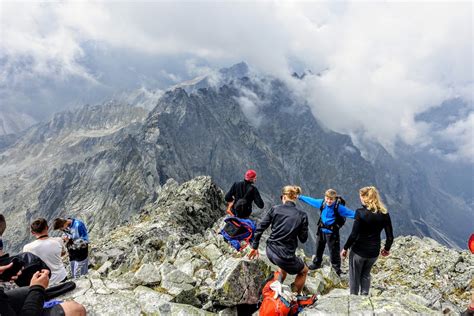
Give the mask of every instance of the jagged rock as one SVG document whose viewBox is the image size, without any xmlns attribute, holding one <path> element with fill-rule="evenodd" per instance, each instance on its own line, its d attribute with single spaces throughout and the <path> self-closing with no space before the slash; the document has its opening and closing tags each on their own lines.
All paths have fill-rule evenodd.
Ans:
<svg viewBox="0 0 474 316">
<path fill-rule="evenodd" d="M 263 281 L 267 278 L 270 273 L 270 267 L 261 260 L 251 261 L 244 259 L 238 259 L 230 258 L 225 261 L 225 266 L 220 272 L 217 278 L 215 286 L 211 295 L 212 300 L 222 306 L 233 306 L 241 304 L 256 304 L 259 299 L 259 291 L 263 285 Z"/>
<path fill-rule="evenodd" d="M 301 314 L 309 316 L 318 315 L 330 315 L 334 314 L 341 315 L 403 315 L 419 314 L 428 315 L 440 314 L 440 312 L 426 307 L 427 301 L 413 294 L 409 295 L 400 295 L 396 297 L 383 297 L 361 296 L 349 295 L 348 290 L 344 290 L 336 289 L 326 295 L 320 297 L 316 304 L 305 309 Z"/>
<path fill-rule="evenodd" d="M 160 283 L 162 278 L 161 277 L 160 269 L 154 264 L 143 264 L 135 274 L 132 280 L 133 283 L 139 285 L 152 285 L 152 286 Z"/>
<path fill-rule="evenodd" d="M 150 288 L 142 286 L 139 286 L 133 290 L 135 297 L 140 305 L 142 312 L 146 314 L 151 314 L 159 312 L 159 307 L 164 304 L 172 300 L 173 297 L 170 295 L 162 293 L 155 291 Z"/>
<path fill-rule="evenodd" d="M 188 305 L 173 303 L 167 303 L 160 306 L 157 315 L 162 316 L 182 316 L 186 315 L 193 316 L 211 316 L 216 314 L 203 310 L 201 310 L 195 307 Z"/>
<path fill-rule="evenodd" d="M 133 297 L 133 292 L 121 294 L 115 293 L 112 295 L 102 295 L 94 292 L 89 294 L 89 292 L 84 295 L 75 298 L 76 301 L 84 305 L 87 311 L 87 315 L 95 316 L 108 315 L 112 316 L 121 315 L 141 315 L 141 308 L 137 301 Z"/>
<path fill-rule="evenodd" d="M 178 296 L 181 292 L 186 291 L 190 291 L 194 290 L 194 286 L 196 282 L 192 277 L 175 268 L 175 267 L 169 264 L 164 263 L 160 269 L 162 279 L 161 286 L 168 291 L 171 295 Z"/>
<path fill-rule="evenodd" d="M 124 280 L 120 279 L 110 279 L 110 278 L 104 280 L 104 285 L 109 289 L 114 290 L 112 291 L 123 290 L 133 290 L 134 286 L 134 285 L 129 282 L 125 282 Z"/>
<path fill-rule="evenodd" d="M 208 315 L 206 311 L 218 313 L 226 307 L 232 309 L 241 304 L 256 304 L 259 298 L 259 289 L 266 277 L 277 268 L 270 264 L 263 250 L 259 260 L 250 261 L 244 257 L 246 252 L 237 253 L 224 242 L 217 233 L 223 217 L 215 219 L 215 223 L 197 234 L 192 234 L 185 229 L 167 223 L 169 216 L 167 207 L 181 202 L 161 200 L 155 203 L 155 207 L 138 216 L 126 226 L 120 227 L 103 239 L 94 244 L 97 251 L 96 262 L 102 262 L 99 271 L 91 270 L 89 275 L 78 280 L 78 288 L 63 298 L 75 298 L 91 309 L 92 314 L 105 313 L 109 309 L 116 312 L 123 302 L 130 304 L 130 315 L 150 314 L 163 315 L 182 314 Z M 374 266 L 372 276 L 371 297 L 349 296 L 347 288 L 347 275 L 339 278 L 325 256 L 323 268 L 309 273 L 305 289 L 308 294 L 322 294 L 317 304 L 305 311 L 306 315 L 351 314 L 400 314 L 419 313 L 426 314 L 455 313 L 470 300 L 467 293 L 473 288 L 469 277 L 472 273 L 474 256 L 467 253 L 445 248 L 432 240 L 413 237 L 397 237 L 389 257 L 379 259 Z M 205 178 L 198 178 L 185 185 L 179 185 L 170 180 L 162 189 L 170 199 L 186 200 L 188 193 L 198 199 L 196 192 L 212 191 L 222 197 L 222 192 L 218 190 Z M 203 207 L 200 212 L 206 212 L 206 208 L 214 207 L 221 198 L 212 201 L 203 196 L 199 204 Z M 141 286 L 134 287 L 138 284 L 153 284 L 153 289 Z M 295 276 L 287 276 L 286 284 L 293 282 Z M 343 264 L 343 269 L 347 271 L 347 259 Z M 457 288 L 465 290 L 457 292 Z"/>
<path fill-rule="evenodd" d="M 193 248 L 194 250 L 203 256 L 207 259 L 212 262 L 216 262 L 218 259 L 222 259 L 223 252 L 215 245 L 213 244 L 202 244 Z"/>
<path fill-rule="evenodd" d="M 112 266 L 112 262 L 111 261 L 106 261 L 97 271 L 99 274 L 104 275 L 102 274 L 107 274 Z"/>
<path fill-rule="evenodd" d="M 455 306 L 463 306 L 470 298 L 471 280 L 474 273 L 474 257 L 466 251 L 462 252 L 444 247 L 430 238 L 420 238 L 412 236 L 396 238 L 389 257 L 385 258 L 381 257 L 374 265 L 372 283 L 373 287 L 383 292 L 387 291 L 387 294 L 415 292 L 429 301 L 439 309 L 443 303 L 451 302 Z M 465 264 L 466 270 L 457 272 L 456 266 L 460 263 Z M 460 307 L 453 310 L 460 312 Z"/>
</svg>

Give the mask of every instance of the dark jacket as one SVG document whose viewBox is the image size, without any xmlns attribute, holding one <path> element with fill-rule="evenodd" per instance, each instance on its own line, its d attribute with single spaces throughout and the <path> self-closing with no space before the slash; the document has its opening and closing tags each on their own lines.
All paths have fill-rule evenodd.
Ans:
<svg viewBox="0 0 474 316">
<path fill-rule="evenodd" d="M 248 190 L 248 193 L 246 197 L 247 202 L 242 208 L 238 210 L 233 207 L 233 212 L 236 216 L 241 218 L 245 218 L 249 217 L 252 211 L 252 205 L 253 201 L 259 208 L 264 208 L 264 203 L 257 188 L 251 182 L 244 180 L 245 181 L 235 182 L 225 196 L 225 200 L 228 202 L 234 201 L 234 206 L 239 199 L 243 198 Z"/>
<path fill-rule="evenodd" d="M 14 316 L 18 315 L 25 316 L 33 316 L 42 315 L 43 311 L 43 306 L 45 298 L 45 290 L 42 286 L 36 285 L 30 287 L 26 298 L 22 306 L 14 309 L 12 305 L 13 302 L 10 302 L 8 296 L 4 293 L 4 289 L 0 288 L 0 316 Z"/>
<path fill-rule="evenodd" d="M 385 250 L 389 251 L 394 239 L 391 220 L 389 214 L 374 213 L 363 207 L 356 210 L 355 220 L 352 229 L 352 231 L 344 247 L 346 250 L 350 248 L 358 255 L 365 258 L 371 258 L 378 257 L 381 247 L 381 231 L 385 229 L 386 241 L 384 247 Z"/>
<path fill-rule="evenodd" d="M 289 201 L 284 204 L 272 207 L 262 220 L 260 221 L 256 230 L 252 244 L 252 249 L 258 249 L 260 239 L 264 231 L 271 225 L 272 231 L 267 241 L 267 247 L 270 247 L 273 252 L 281 258 L 286 259 L 290 259 L 294 257 L 298 244 L 298 240 L 303 243 L 308 239 L 308 221 L 307 214 L 297 208 L 294 202 Z"/>
</svg>

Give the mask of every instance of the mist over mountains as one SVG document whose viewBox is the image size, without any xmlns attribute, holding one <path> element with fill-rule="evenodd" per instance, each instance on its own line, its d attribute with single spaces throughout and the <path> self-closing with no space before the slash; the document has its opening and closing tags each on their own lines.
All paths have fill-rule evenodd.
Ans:
<svg viewBox="0 0 474 316">
<path fill-rule="evenodd" d="M 284 82 L 269 76 L 250 74 L 246 64 L 242 63 L 207 76 L 180 84 L 163 93 L 140 91 L 100 105 L 83 107 L 56 114 L 49 122 L 39 123 L 22 132 L 0 137 L 0 207 L 12 224 L 5 237 L 14 250 L 29 238 L 28 224 L 36 217 L 77 216 L 85 220 L 93 235 L 100 236 L 109 232 L 158 198 L 162 187 L 170 177 L 181 183 L 201 175 L 209 175 L 223 189 L 240 179 L 247 168 L 255 168 L 259 176 L 257 184 L 268 205 L 278 202 L 281 187 L 287 184 L 299 184 L 305 194 L 321 197 L 327 188 L 333 187 L 348 200 L 348 205 L 354 209 L 359 206 L 358 188 L 372 184 L 379 188 L 393 218 L 395 235 L 427 236 L 453 247 L 463 247 L 472 229 L 473 207 L 472 164 L 461 165 L 437 158 L 425 151 L 400 144 L 396 154 L 389 153 L 378 143 L 364 143 L 362 152 L 349 136 L 331 131 L 301 98 Z M 319 211 L 308 209 L 314 233 Z M 436 113 L 418 117 L 422 120 L 431 119 Z M 306 251 L 313 251 L 314 242 L 306 244 Z M 349 223 L 343 233 L 351 229 Z"/>
</svg>

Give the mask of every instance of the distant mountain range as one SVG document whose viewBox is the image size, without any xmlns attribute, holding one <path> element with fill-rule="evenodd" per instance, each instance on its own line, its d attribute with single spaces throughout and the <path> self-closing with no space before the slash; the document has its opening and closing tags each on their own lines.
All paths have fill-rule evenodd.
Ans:
<svg viewBox="0 0 474 316">
<path fill-rule="evenodd" d="M 26 129 L 36 123 L 36 120 L 30 116 L 26 114 L 13 111 L 0 111 L 0 136 L 10 134 L 16 134 Z"/>
<path fill-rule="evenodd" d="M 163 93 L 137 93 L 129 98 L 135 103 L 124 98 L 95 106 L 91 106 L 56 114 L 51 121 L 34 125 L 20 134 L 0 137 L 0 208 L 12 224 L 5 237 L 15 249 L 28 239 L 28 223 L 36 217 L 78 216 L 85 220 L 94 236 L 106 234 L 157 199 L 164 183 L 170 178 L 183 182 L 200 175 L 210 175 L 220 187 L 225 188 L 241 178 L 248 167 L 258 171 L 258 186 L 268 206 L 278 202 L 281 187 L 288 184 L 300 184 L 304 194 L 321 197 L 327 188 L 334 188 L 346 198 L 350 207 L 358 208 L 358 188 L 374 184 L 380 189 L 391 213 L 396 235 L 410 235 L 429 236 L 447 245 L 463 247 L 472 229 L 473 208 L 469 190 L 461 195 L 445 188 L 445 170 L 434 171 L 418 154 L 405 151 L 405 155 L 394 158 L 378 144 L 370 144 L 372 161 L 365 160 L 349 136 L 330 131 L 313 116 L 308 105 L 295 96 L 285 83 L 271 77 L 251 75 L 246 64 L 241 63 L 210 76 L 176 86 Z M 319 211 L 309 208 L 313 234 Z M 307 242 L 306 250 L 312 252 L 315 245 Z M 468 168 L 465 174 L 472 179 L 473 170 Z M 345 235 L 351 227 L 349 223 L 343 230 Z"/>
</svg>

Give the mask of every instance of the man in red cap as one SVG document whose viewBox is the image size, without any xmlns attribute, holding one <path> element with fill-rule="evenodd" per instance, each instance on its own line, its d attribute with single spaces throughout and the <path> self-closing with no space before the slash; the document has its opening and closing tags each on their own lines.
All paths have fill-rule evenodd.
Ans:
<svg viewBox="0 0 474 316">
<path fill-rule="evenodd" d="M 252 203 L 254 203 L 260 208 L 264 208 L 264 203 L 257 188 L 254 185 L 256 181 L 257 177 L 255 170 L 250 169 L 245 173 L 244 180 L 245 181 L 235 182 L 225 196 L 225 200 L 229 203 L 228 212 L 231 215 L 241 218 L 248 218 L 252 211 Z"/>
</svg>

